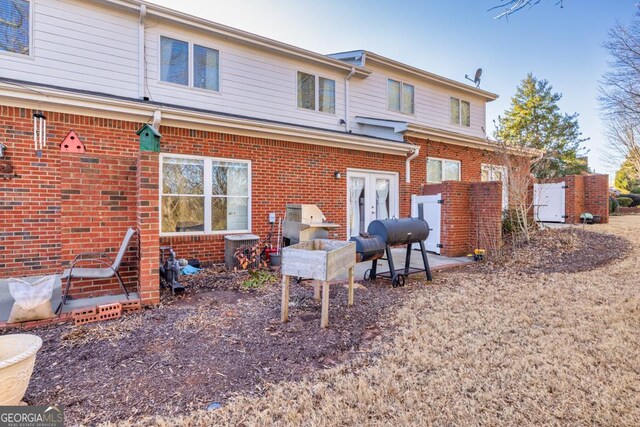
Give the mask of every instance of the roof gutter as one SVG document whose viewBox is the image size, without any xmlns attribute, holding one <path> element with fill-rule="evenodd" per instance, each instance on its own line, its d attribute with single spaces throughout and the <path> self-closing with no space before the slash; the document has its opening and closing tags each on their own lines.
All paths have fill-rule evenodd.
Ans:
<svg viewBox="0 0 640 427">
<path fill-rule="evenodd" d="M 164 126 L 186 127 L 193 129 L 283 140 L 308 144 L 377 153 L 404 156 L 414 151 L 414 146 L 401 142 L 390 141 L 340 132 L 333 132 L 320 129 L 310 129 L 294 125 L 266 122 L 244 118 L 223 116 L 205 112 L 192 111 L 171 106 L 165 106 L 133 100 L 109 98 L 88 94 L 67 92 L 59 89 L 37 86 L 17 85 L 0 81 L 0 103 L 23 108 L 35 108 L 78 115 L 104 117 L 133 122 L 145 123 L 151 121 L 158 124 L 161 120 Z"/>
<path fill-rule="evenodd" d="M 526 157 L 536 157 L 545 151 L 531 148 L 506 146 L 505 144 L 494 142 L 484 138 L 475 137 L 447 131 L 413 124 L 409 124 L 407 132 L 405 132 L 405 136 L 410 136 L 438 141 L 449 144 L 485 150 L 493 152 L 505 151 L 509 154 Z"/>
</svg>

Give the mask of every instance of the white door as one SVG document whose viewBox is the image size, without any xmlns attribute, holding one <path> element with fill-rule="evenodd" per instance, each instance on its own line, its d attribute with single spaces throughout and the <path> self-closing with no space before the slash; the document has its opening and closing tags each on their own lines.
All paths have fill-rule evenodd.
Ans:
<svg viewBox="0 0 640 427">
<path fill-rule="evenodd" d="M 419 212 L 418 205 L 423 204 L 423 210 L 424 218 L 428 223 L 430 232 L 428 237 L 425 241 L 425 250 L 439 254 L 440 254 L 441 246 L 440 247 L 441 241 L 441 203 L 438 202 L 441 200 L 441 194 L 433 195 L 422 196 L 412 195 L 411 212 L 411 217 L 419 217 Z M 414 249 L 419 249 L 419 245 L 414 245 Z"/>
<path fill-rule="evenodd" d="M 561 183 L 534 184 L 534 212 L 535 220 L 539 222 L 556 222 L 565 223 L 565 182 L 559 182 Z"/>
<path fill-rule="evenodd" d="M 347 189 L 348 201 L 347 212 L 348 236 L 356 236 L 366 232 L 370 222 L 377 219 L 386 219 L 398 216 L 398 192 L 397 175 L 388 173 L 359 171 L 347 171 Z"/>
</svg>

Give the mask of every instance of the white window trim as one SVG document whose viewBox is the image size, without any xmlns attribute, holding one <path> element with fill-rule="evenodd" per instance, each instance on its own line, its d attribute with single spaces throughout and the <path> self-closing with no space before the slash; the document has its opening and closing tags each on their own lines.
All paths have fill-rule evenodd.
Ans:
<svg viewBox="0 0 640 427">
<path fill-rule="evenodd" d="M 426 182 L 429 184 L 438 184 L 444 182 L 443 177 L 444 179 L 444 162 L 450 162 L 458 164 L 458 177 L 457 181 L 461 181 L 462 164 L 460 160 L 448 159 L 444 158 L 432 157 L 427 157 L 425 166 L 427 175 L 426 176 Z M 436 182 L 432 181 L 428 181 L 428 166 L 429 160 L 435 160 L 443 162 L 441 169 L 441 177 L 440 175 L 441 180 Z"/>
<path fill-rule="evenodd" d="M 386 98 L 387 104 L 387 110 L 394 113 L 398 113 L 410 116 L 416 116 L 416 87 L 414 84 L 408 83 L 398 79 L 387 77 L 387 94 Z M 391 81 L 399 82 L 401 84 L 400 95 L 400 110 L 394 110 L 389 107 L 389 86 Z M 413 112 L 409 113 L 403 111 L 403 88 L 405 84 L 413 87 L 414 90 L 413 95 Z"/>
<path fill-rule="evenodd" d="M 161 237 L 190 236 L 238 234 L 251 233 L 252 225 L 252 164 L 250 160 L 192 155 L 165 153 L 161 153 L 159 157 L 159 228 Z M 204 160 L 204 196 L 205 201 L 204 218 L 205 231 L 176 232 L 162 232 L 162 201 L 163 193 L 162 189 L 163 181 L 163 162 L 164 158 L 179 158 Z M 248 183 L 247 230 L 211 230 L 211 210 L 210 203 L 213 197 L 212 192 L 212 181 L 206 177 L 211 177 L 212 164 L 211 163 L 217 161 L 235 163 L 243 163 L 247 164 L 248 172 Z"/>
<path fill-rule="evenodd" d="M 27 60 L 35 60 L 34 34 L 34 27 L 35 22 L 34 18 L 35 14 L 34 15 L 35 0 L 26 0 L 29 4 L 29 42 L 29 53 L 28 55 L 0 50 L 0 55 L 15 58 L 19 58 Z"/>
<path fill-rule="evenodd" d="M 503 211 L 509 208 L 509 187 L 508 172 L 507 167 L 502 165 L 486 164 L 482 163 L 481 166 L 481 173 L 485 170 L 489 172 L 489 181 L 484 182 L 499 182 L 494 179 L 493 175 L 495 171 L 500 171 L 502 175 L 502 182 L 503 186 L 502 197 L 502 207 Z"/>
<path fill-rule="evenodd" d="M 204 43 L 185 39 L 180 36 L 172 36 L 160 33 L 157 37 L 157 84 L 178 88 L 187 89 L 192 91 L 203 92 L 209 94 L 218 95 L 222 95 L 222 58 L 223 54 L 220 48 Z M 161 41 L 162 37 L 168 38 L 188 44 L 188 84 L 184 85 L 162 80 L 162 58 Z M 218 90 L 202 88 L 194 86 L 194 45 L 218 51 Z"/>
<path fill-rule="evenodd" d="M 455 99 L 458 100 L 458 115 L 459 119 L 458 123 L 454 122 L 452 117 L 450 117 L 450 124 L 459 126 L 465 128 L 470 128 L 471 126 L 471 102 L 465 99 L 459 98 L 454 96 L 450 96 L 450 100 L 449 109 L 452 107 L 450 107 L 451 101 Z M 463 124 L 462 115 L 462 102 L 465 102 L 469 104 L 469 125 L 467 125 Z M 451 116 L 451 111 L 449 113 Z"/>
<path fill-rule="evenodd" d="M 336 116 L 338 103 L 337 100 L 337 79 L 320 75 L 314 72 L 306 71 L 298 68 L 295 72 L 295 79 L 294 77 L 295 86 L 294 90 L 295 96 L 295 108 L 300 111 L 321 113 L 332 116 Z M 315 109 L 309 109 L 298 106 L 298 72 L 314 76 L 314 101 Z M 320 90 L 319 79 L 321 78 L 333 81 L 334 83 L 334 112 L 322 111 L 320 109 L 319 94 Z"/>
</svg>

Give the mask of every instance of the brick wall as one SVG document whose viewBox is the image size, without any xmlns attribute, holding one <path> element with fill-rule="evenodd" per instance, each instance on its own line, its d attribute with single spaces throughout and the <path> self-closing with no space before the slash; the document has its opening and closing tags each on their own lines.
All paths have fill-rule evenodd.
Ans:
<svg viewBox="0 0 640 427">
<path fill-rule="evenodd" d="M 139 294 L 143 304 L 147 305 L 158 303 L 160 295 L 159 284 L 159 181 L 159 154 L 154 152 L 141 152 L 137 159 L 137 170 L 136 179 L 137 185 L 136 200 L 136 227 L 140 243 L 138 252 Z"/>
<path fill-rule="evenodd" d="M 608 175 L 594 174 L 589 175 L 571 175 L 545 180 L 544 183 L 557 183 L 564 182 L 567 187 L 565 190 L 565 207 L 566 223 L 573 224 L 580 223 L 580 215 L 586 212 L 596 215 L 600 215 L 602 218 L 601 222 L 606 224 L 609 220 L 609 196 Z"/>
<path fill-rule="evenodd" d="M 584 177 L 584 210 L 595 215 L 600 215 L 602 218 L 601 223 L 609 223 L 609 175 L 588 175 Z"/>
<path fill-rule="evenodd" d="M 47 121 L 47 145 L 39 159 L 33 149 L 33 110 L 0 106 L 0 141 L 7 146 L 5 159 L 11 162 L 18 177 L 10 180 L 0 180 L 0 277 L 6 277 L 61 273 L 79 251 L 105 251 L 113 255 L 117 252 L 127 228 L 135 225 L 135 161 L 138 151 L 138 138 L 134 133 L 141 125 L 136 123 L 44 111 Z M 93 296 L 109 293 L 118 288 L 116 279 L 104 281 L 72 281 L 71 296 Z M 86 154 L 60 153 L 59 145 L 72 128 L 88 148 Z M 134 240 L 123 262 L 123 279 L 131 289 L 137 282 Z"/>
<path fill-rule="evenodd" d="M 423 195 L 434 195 L 440 193 L 442 197 L 441 212 L 441 254 L 445 256 L 463 256 L 469 254 L 476 248 L 493 249 L 499 247 L 501 239 L 502 203 L 502 184 L 498 182 L 468 182 L 446 181 L 440 184 L 432 184 L 424 186 Z"/>
</svg>

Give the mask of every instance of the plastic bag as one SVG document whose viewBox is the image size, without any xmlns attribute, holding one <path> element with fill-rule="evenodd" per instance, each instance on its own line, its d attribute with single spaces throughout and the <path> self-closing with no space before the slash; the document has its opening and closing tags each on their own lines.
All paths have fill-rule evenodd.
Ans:
<svg viewBox="0 0 640 427">
<path fill-rule="evenodd" d="M 8 279 L 9 292 L 15 301 L 7 323 L 15 323 L 49 318 L 53 316 L 51 301 L 56 275 L 51 275 L 40 278 L 32 283 L 24 280 L 12 278 Z"/>
</svg>

